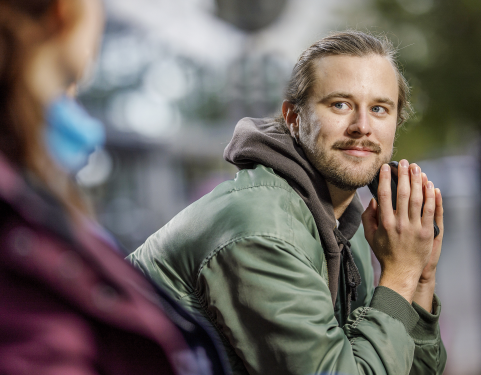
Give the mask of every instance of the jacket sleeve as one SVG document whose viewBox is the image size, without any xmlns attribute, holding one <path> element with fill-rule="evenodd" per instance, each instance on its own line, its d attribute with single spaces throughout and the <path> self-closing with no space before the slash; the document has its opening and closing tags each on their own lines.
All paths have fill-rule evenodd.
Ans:
<svg viewBox="0 0 481 375">
<path fill-rule="evenodd" d="M 441 309 L 441 305 L 438 297 L 434 294 L 432 315 L 413 301 L 413 308 L 417 311 L 420 318 L 417 324 L 411 333 L 415 343 L 415 351 L 413 363 L 410 374 L 413 375 L 421 375 L 428 374 L 439 375 L 443 373 L 446 364 L 447 354 L 440 336 L 440 331 L 438 322 Z"/>
<path fill-rule="evenodd" d="M 415 344 L 415 348 L 413 362 L 410 375 L 438 374 L 442 374 L 445 368 L 447 356 L 440 335 L 439 322 L 439 318 L 441 310 L 441 305 L 438 297 L 434 295 L 432 308 L 433 314 L 429 313 L 413 301 L 412 306 L 419 316 L 417 323 L 409 333 L 413 339 Z M 370 258 L 365 256 L 371 252 L 363 234 L 358 237 L 356 233 L 357 239 L 355 236 L 351 241 L 356 246 L 351 248 L 357 264 L 362 276 L 362 283 L 366 291 L 366 298 L 353 303 L 352 306 L 356 306 L 369 305 L 378 309 L 397 319 L 399 314 L 397 307 L 407 303 L 407 301 L 395 292 L 387 288 L 379 287 L 375 289 L 376 296 L 373 300 L 374 286 L 373 282 L 374 280 L 373 270 Z M 409 305 L 404 310 L 409 311 Z"/>
<path fill-rule="evenodd" d="M 359 308 L 352 312 L 346 324 L 341 329 L 335 318 L 328 286 L 325 280 L 301 251 L 293 245 L 274 237 L 258 235 L 240 238 L 215 251 L 200 267 L 197 288 L 206 312 L 235 349 L 250 374 L 377 374 L 409 374 L 413 360 L 416 345 L 408 332 L 416 326 L 419 316 L 415 309 L 407 302 L 398 306 L 396 315 L 392 316 L 382 310 L 383 304 Z"/>
</svg>

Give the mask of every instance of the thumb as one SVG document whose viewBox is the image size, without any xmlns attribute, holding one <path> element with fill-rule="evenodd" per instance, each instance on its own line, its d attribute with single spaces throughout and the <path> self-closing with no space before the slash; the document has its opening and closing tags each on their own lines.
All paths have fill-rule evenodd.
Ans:
<svg viewBox="0 0 481 375">
<path fill-rule="evenodd" d="M 372 198 L 368 206 L 362 215 L 362 221 L 364 229 L 364 233 L 367 240 L 370 244 L 372 242 L 374 235 L 378 227 L 378 205 L 375 199 Z"/>
</svg>

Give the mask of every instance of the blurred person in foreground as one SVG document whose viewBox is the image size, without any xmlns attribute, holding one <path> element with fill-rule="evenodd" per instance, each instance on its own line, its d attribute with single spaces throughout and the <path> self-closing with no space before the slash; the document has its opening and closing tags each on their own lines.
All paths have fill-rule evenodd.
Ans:
<svg viewBox="0 0 481 375">
<path fill-rule="evenodd" d="M 131 261 L 160 284 L 165 286 L 190 309 L 200 311 L 216 328 L 221 335 L 235 374 L 266 374 L 442 374 L 447 355 L 439 334 L 440 301 L 434 294 L 436 266 L 441 252 L 443 225 L 443 212 L 441 194 L 415 164 L 402 160 L 398 171 L 399 183 L 396 212 L 392 207 L 389 163 L 397 128 L 406 120 L 409 109 L 409 88 L 395 61 L 395 50 L 387 39 L 353 31 L 335 33 L 319 41 L 303 52 L 294 68 L 279 118 L 244 118 L 237 125 L 223 156 L 240 169 L 234 180 L 225 182 L 180 213 L 129 256 Z M 379 205 L 373 199 L 364 213 L 356 189 L 369 183 L 380 170 Z M 379 286 L 374 289 L 369 244 L 383 267 Z M 434 241 L 433 218 L 439 225 L 441 233 Z"/>
<path fill-rule="evenodd" d="M 224 366 L 216 353 L 215 343 L 201 326 L 163 292 L 149 282 L 125 260 L 110 237 L 90 219 L 84 204 L 70 177 L 86 163 L 88 155 L 103 142 L 103 126 L 92 118 L 72 99 L 64 95 L 68 87 L 75 84 L 95 55 L 103 28 L 103 10 L 99 0 L 0 0 L 0 374 L 72 375 L 115 374 L 224 374 Z"/>
</svg>

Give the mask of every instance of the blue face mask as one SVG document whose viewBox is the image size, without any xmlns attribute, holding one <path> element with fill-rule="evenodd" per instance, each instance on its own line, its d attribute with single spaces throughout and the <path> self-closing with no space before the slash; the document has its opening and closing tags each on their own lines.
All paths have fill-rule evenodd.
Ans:
<svg viewBox="0 0 481 375">
<path fill-rule="evenodd" d="M 96 148 L 102 146 L 105 140 L 105 134 L 103 124 L 98 120 L 92 117 L 74 100 L 65 96 L 64 95 L 51 103 L 46 112 L 47 125 L 45 129 L 45 138 L 46 144 L 51 156 L 57 163 L 61 167 L 67 172 L 72 174 L 77 172 L 87 164 L 89 155 L 94 152 Z"/>
</svg>

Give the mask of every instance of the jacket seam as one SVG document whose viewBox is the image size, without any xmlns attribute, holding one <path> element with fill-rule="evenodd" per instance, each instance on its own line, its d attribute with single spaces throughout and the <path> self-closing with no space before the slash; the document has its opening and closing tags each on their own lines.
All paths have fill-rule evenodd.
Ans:
<svg viewBox="0 0 481 375">
<path fill-rule="evenodd" d="M 438 338 L 428 340 L 416 339 L 413 338 L 414 343 L 420 345 L 438 345 L 440 341 L 440 339 Z"/>
<path fill-rule="evenodd" d="M 267 187 L 278 188 L 284 190 L 289 193 L 290 193 L 289 189 L 286 188 L 286 187 L 274 184 L 260 183 L 256 183 L 258 184 L 250 185 L 245 187 L 237 188 L 233 188 L 229 190 L 229 193 L 233 193 L 231 192 L 246 190 L 258 187 Z"/>
<path fill-rule="evenodd" d="M 196 298 L 197 298 L 198 302 L 205 314 L 207 318 L 216 330 L 224 343 L 230 346 L 232 346 L 231 344 L 217 323 L 217 321 L 215 318 L 214 314 L 209 311 L 207 307 L 207 302 L 200 292 L 196 289 L 193 293 Z"/>
<path fill-rule="evenodd" d="M 366 315 L 372 308 L 368 307 L 364 307 L 361 312 L 357 319 L 356 320 L 352 325 L 352 328 L 355 329 L 359 324 L 359 323 L 363 321 Z"/>
<path fill-rule="evenodd" d="M 288 214 L 288 226 L 290 230 L 290 237 L 292 242 L 294 242 L 294 232 L 292 226 L 293 219 L 292 214 L 290 209 L 292 206 L 291 201 L 292 203 L 292 197 L 293 191 L 292 189 L 288 192 L 289 194 L 289 198 L 287 203 L 286 201 L 286 205 L 285 210 Z M 313 266 L 314 266 L 310 260 L 309 260 L 312 265 Z M 309 259 L 310 258 L 306 256 L 306 258 L 308 258 Z"/>
<path fill-rule="evenodd" d="M 180 300 L 184 299 L 184 298 L 192 295 L 195 294 L 195 290 L 193 290 L 193 291 L 181 294 L 179 294 L 178 300 Z"/>
<path fill-rule="evenodd" d="M 285 191 L 289 194 L 289 203 L 286 203 L 285 210 L 288 216 L 290 232 L 291 241 L 279 238 L 275 236 L 259 235 L 260 236 L 270 237 L 278 239 L 286 242 L 290 244 L 298 253 L 303 255 L 308 261 L 312 268 L 315 269 L 318 274 L 322 276 L 322 273 L 318 270 L 313 261 L 308 255 L 301 251 L 294 245 L 292 243 L 294 239 L 294 232 L 292 228 L 292 220 L 293 222 L 292 214 L 286 209 L 291 206 L 290 202 L 292 201 L 292 195 L 295 194 L 297 195 L 290 185 L 287 187 L 280 185 L 269 183 L 256 183 L 258 184 L 250 185 L 245 187 L 237 188 L 233 188 L 229 190 L 229 194 L 230 192 L 246 190 L 258 187 L 268 187 L 277 188 L 281 189 Z M 239 239 L 243 237 L 237 237 L 233 239 L 221 245 L 220 245 L 209 254 L 200 265 L 199 270 L 197 274 L 197 279 L 200 273 L 206 262 L 214 256 L 216 251 L 219 251 L 222 247 L 226 246 L 230 243 Z M 287 184 L 283 178 L 275 174 L 275 176 L 282 180 Z M 329 283 L 328 276 L 325 279 L 327 283 Z M 323 266 L 321 263 L 321 271 Z M 327 272 L 327 266 L 326 269 Z"/>
<path fill-rule="evenodd" d="M 235 237 L 222 244 L 218 246 L 207 255 L 200 265 L 197 273 L 196 280 L 196 284 L 195 288 L 197 291 L 198 285 L 198 280 L 202 271 L 206 264 L 224 248 L 235 242 L 240 241 L 238 240 L 254 237 L 271 238 L 285 242 L 294 248 L 296 252 L 302 255 L 306 258 L 313 269 L 320 275 L 322 274 L 319 271 L 308 256 L 302 252 L 293 244 L 289 241 L 274 235 L 260 234 L 254 234 L 252 235 L 244 235 Z"/>
<path fill-rule="evenodd" d="M 193 292 L 192 292 L 198 301 L 207 318 L 216 329 L 221 337 L 222 340 L 228 345 L 232 346 L 227 338 L 217 323 L 217 321 L 214 314 L 208 310 L 208 305 L 206 300 L 199 290 L 198 280 L 203 269 L 208 262 L 222 250 L 231 244 L 239 240 L 244 239 L 251 237 L 255 237 L 272 238 L 283 241 L 287 243 L 293 247 L 299 254 L 304 256 L 309 262 L 309 263 L 320 276 L 322 277 L 317 268 L 313 265 L 311 260 L 306 255 L 301 253 L 299 249 L 289 241 L 272 235 L 245 235 L 243 236 L 239 236 L 232 239 L 219 246 L 208 254 L 206 258 L 202 262 L 197 273 L 196 284 Z"/>
</svg>

